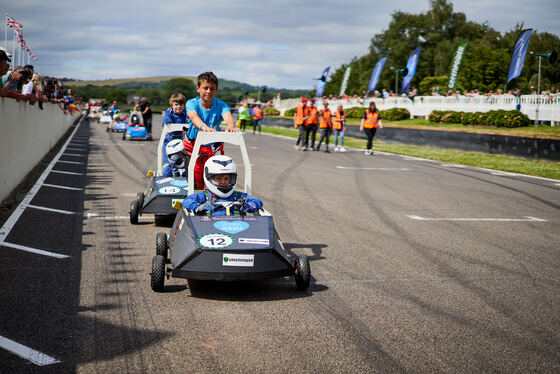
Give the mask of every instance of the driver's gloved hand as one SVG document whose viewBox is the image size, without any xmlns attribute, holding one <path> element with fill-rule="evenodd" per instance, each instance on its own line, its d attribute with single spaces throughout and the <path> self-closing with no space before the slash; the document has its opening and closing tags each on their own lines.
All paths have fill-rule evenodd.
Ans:
<svg viewBox="0 0 560 374">
<path fill-rule="evenodd" d="M 256 207 L 254 204 L 247 202 L 242 206 L 242 212 L 245 213 L 251 213 L 256 211 Z"/>
<path fill-rule="evenodd" d="M 201 213 L 207 211 L 213 211 L 214 207 L 213 205 L 207 202 L 204 203 L 199 205 L 195 210 L 196 213 Z"/>
</svg>

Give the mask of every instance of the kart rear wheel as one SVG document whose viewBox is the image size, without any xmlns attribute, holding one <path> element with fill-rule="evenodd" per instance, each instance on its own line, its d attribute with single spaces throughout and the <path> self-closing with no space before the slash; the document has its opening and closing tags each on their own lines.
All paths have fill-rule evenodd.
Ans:
<svg viewBox="0 0 560 374">
<path fill-rule="evenodd" d="M 143 192 L 139 192 L 138 194 L 137 192 L 137 201 L 139 209 L 141 209 L 143 206 L 144 201 L 145 197 L 144 193 Z"/>
<path fill-rule="evenodd" d="M 158 233 L 156 239 L 156 254 L 162 256 L 167 260 L 168 254 L 168 244 L 167 235 L 164 233 Z"/>
<path fill-rule="evenodd" d="M 106 127 L 106 132 L 109 132 L 109 127 Z"/>
<path fill-rule="evenodd" d="M 130 216 L 130 220 L 131 224 L 137 224 L 138 222 L 138 220 L 139 210 L 137 201 L 136 200 L 131 202 L 129 214 Z"/>
<path fill-rule="evenodd" d="M 297 259 L 295 263 L 295 276 L 294 274 L 296 285 L 298 290 L 303 291 L 307 290 L 309 286 L 310 282 L 311 272 L 308 258 L 304 255 L 300 255 Z"/>
<path fill-rule="evenodd" d="M 122 140 L 126 140 L 126 132 L 123 132 Z"/>
<path fill-rule="evenodd" d="M 152 261 L 151 284 L 152 291 L 159 292 L 163 291 L 164 286 L 165 268 L 165 259 L 162 255 L 157 255 L 153 257 Z"/>
</svg>

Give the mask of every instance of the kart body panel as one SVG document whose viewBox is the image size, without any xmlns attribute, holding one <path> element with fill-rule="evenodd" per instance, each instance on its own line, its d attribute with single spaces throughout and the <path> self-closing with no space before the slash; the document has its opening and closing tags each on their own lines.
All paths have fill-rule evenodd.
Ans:
<svg viewBox="0 0 560 374">
<path fill-rule="evenodd" d="M 172 216 L 176 215 L 177 210 L 173 208 L 174 201 L 178 199 L 182 200 L 187 194 L 188 181 L 186 177 L 175 177 L 155 176 L 150 179 L 148 186 L 145 192 L 145 197 L 142 205 L 140 209 L 140 214 L 147 213 Z"/>
</svg>

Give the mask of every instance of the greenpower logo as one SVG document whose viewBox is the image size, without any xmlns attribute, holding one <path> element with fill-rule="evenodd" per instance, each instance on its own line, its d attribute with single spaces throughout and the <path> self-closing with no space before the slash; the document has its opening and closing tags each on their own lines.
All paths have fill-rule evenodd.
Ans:
<svg viewBox="0 0 560 374">
<path fill-rule="evenodd" d="M 224 257 L 223 260 L 224 262 L 228 262 L 229 258 L 228 260 L 228 257 Z"/>
</svg>

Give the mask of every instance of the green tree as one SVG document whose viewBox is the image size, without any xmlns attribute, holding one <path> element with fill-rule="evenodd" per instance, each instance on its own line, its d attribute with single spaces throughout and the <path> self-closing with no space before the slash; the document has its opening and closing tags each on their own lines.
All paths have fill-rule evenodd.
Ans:
<svg viewBox="0 0 560 374">
<path fill-rule="evenodd" d="M 172 94 L 180 93 L 184 95 L 187 100 L 197 96 L 194 84 L 192 80 L 183 78 L 175 78 L 166 82 L 165 86 L 161 89 L 161 97 L 164 99 L 169 99 Z"/>
</svg>

